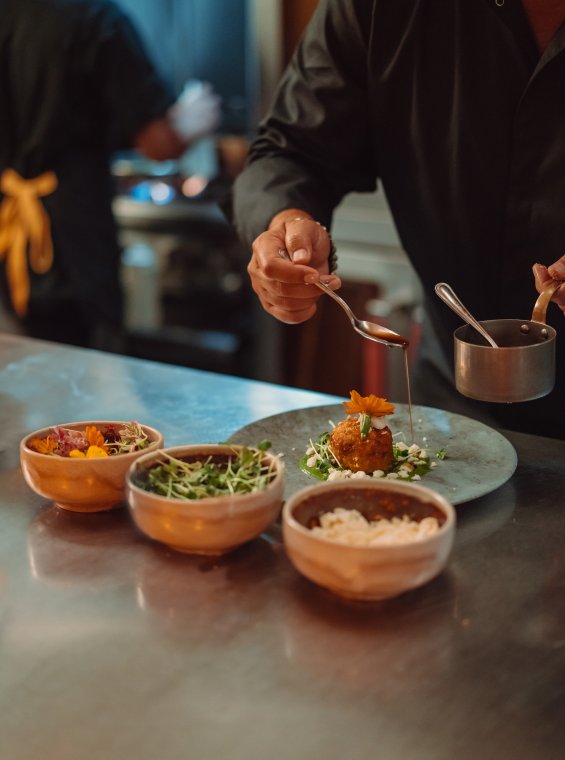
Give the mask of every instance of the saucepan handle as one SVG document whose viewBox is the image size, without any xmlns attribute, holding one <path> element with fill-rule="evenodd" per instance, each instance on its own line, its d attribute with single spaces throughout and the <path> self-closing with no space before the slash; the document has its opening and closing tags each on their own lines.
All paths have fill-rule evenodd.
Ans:
<svg viewBox="0 0 565 760">
<path fill-rule="evenodd" d="M 542 292 L 537 299 L 533 309 L 531 320 L 536 322 L 545 324 L 547 308 L 554 294 L 563 283 L 565 281 L 555 280 L 548 285 Z"/>
</svg>

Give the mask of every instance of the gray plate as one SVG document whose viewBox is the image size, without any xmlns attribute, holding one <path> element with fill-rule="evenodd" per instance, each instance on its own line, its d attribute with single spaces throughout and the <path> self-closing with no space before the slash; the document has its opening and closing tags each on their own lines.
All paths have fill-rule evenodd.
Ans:
<svg viewBox="0 0 565 760">
<path fill-rule="evenodd" d="M 437 467 L 422 478 L 421 484 L 443 495 L 453 504 L 460 504 L 487 494 L 504 484 L 513 474 L 517 465 L 517 456 L 514 447 L 502 434 L 484 424 L 461 415 L 427 407 L 413 406 L 414 441 L 427 449 L 434 459 L 436 452 L 443 448 L 448 452 L 445 460 L 439 461 Z M 272 444 L 272 453 L 283 453 L 286 465 L 286 497 L 303 487 L 319 482 L 302 472 L 297 464 L 312 440 L 345 418 L 343 405 L 338 404 L 296 410 L 263 418 L 231 434 L 229 442 L 256 445 L 267 438 Z M 407 404 L 395 404 L 395 412 L 390 424 L 395 439 L 409 442 L 410 432 L 408 409 Z"/>
</svg>

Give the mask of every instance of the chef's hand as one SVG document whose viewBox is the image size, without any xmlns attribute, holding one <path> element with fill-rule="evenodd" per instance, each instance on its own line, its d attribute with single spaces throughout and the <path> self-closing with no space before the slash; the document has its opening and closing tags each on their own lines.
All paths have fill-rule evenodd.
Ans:
<svg viewBox="0 0 565 760">
<path fill-rule="evenodd" d="M 329 273 L 328 258 L 331 246 L 330 238 L 325 228 L 312 219 L 309 214 L 297 209 L 286 209 L 275 216 L 271 222 L 268 230 L 257 237 L 252 246 L 252 256 L 248 268 L 252 286 L 264 309 L 282 322 L 293 324 L 301 323 L 312 317 L 316 310 L 316 302 L 323 292 L 311 283 L 321 279 L 335 291 L 342 284 L 338 277 Z"/>
<path fill-rule="evenodd" d="M 561 280 L 565 281 L 565 255 L 548 267 L 541 264 L 536 264 L 532 267 L 535 280 L 535 287 L 540 294 L 553 280 Z M 556 291 L 551 300 L 556 303 L 562 310 L 565 315 L 565 283 Z"/>
</svg>

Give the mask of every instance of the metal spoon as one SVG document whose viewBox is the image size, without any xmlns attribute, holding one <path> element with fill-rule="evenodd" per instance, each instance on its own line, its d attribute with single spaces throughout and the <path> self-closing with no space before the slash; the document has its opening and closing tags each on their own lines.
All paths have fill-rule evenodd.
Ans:
<svg viewBox="0 0 565 760">
<path fill-rule="evenodd" d="M 335 300 L 342 308 L 348 316 L 354 329 L 364 338 L 390 346 L 405 347 L 409 345 L 409 341 L 397 333 L 379 324 L 363 320 L 357 318 L 347 303 L 330 288 L 321 281 L 316 281 L 314 284 L 325 293 Z M 291 257 L 286 249 L 281 248 L 278 252 L 281 257 L 286 259 L 292 261 Z"/>
<path fill-rule="evenodd" d="M 409 345 L 409 341 L 405 338 L 397 333 L 388 329 L 381 325 L 365 320 L 361 320 L 356 317 L 347 303 L 330 288 L 321 281 L 316 281 L 314 284 L 338 303 L 347 314 L 355 331 L 367 339 L 390 346 L 394 346 L 405 347 Z"/>
<path fill-rule="evenodd" d="M 435 292 L 450 308 L 468 324 L 478 331 L 483 338 L 494 348 L 498 348 L 499 346 L 483 327 L 471 314 L 456 295 L 451 286 L 446 283 L 440 282 L 435 285 Z"/>
</svg>

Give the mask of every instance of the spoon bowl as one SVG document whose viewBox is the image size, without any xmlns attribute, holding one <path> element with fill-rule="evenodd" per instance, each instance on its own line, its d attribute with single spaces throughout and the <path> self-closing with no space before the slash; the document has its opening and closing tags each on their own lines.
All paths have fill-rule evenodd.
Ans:
<svg viewBox="0 0 565 760">
<path fill-rule="evenodd" d="M 330 288 L 320 280 L 314 283 L 325 293 L 335 300 L 342 308 L 346 312 L 355 331 L 367 339 L 390 346 L 405 347 L 409 345 L 409 341 L 405 338 L 397 333 L 379 324 L 357 318 L 347 303 Z"/>
</svg>

